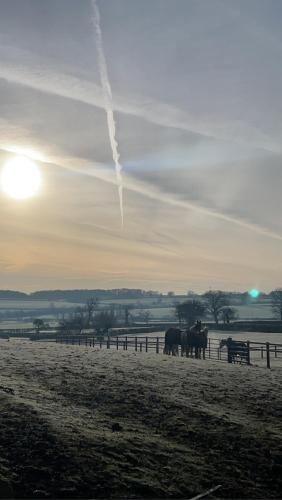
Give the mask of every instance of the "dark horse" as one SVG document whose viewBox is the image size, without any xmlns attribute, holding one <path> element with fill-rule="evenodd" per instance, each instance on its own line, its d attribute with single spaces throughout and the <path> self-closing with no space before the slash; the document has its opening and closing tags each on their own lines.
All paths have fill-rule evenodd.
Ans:
<svg viewBox="0 0 282 500">
<path fill-rule="evenodd" d="M 173 328 L 173 327 L 168 329 L 165 333 L 165 344 L 163 352 L 166 354 L 178 355 L 178 347 L 181 343 L 181 330 L 178 328 Z"/>
<path fill-rule="evenodd" d="M 207 348 L 208 338 L 208 330 L 206 327 L 200 331 L 194 326 L 181 333 L 181 345 L 182 355 L 186 355 L 186 357 L 193 356 L 193 351 L 195 354 L 195 358 L 201 358 L 201 352 Z"/>
<path fill-rule="evenodd" d="M 181 345 L 181 354 L 187 357 L 195 352 L 195 357 L 200 359 L 202 350 L 206 349 L 207 345 L 208 329 L 204 328 L 203 330 L 199 331 L 197 325 L 184 331 L 178 328 L 170 328 L 166 331 L 165 335 L 165 339 L 164 354 L 178 355 L 178 346 Z"/>
<path fill-rule="evenodd" d="M 249 351 L 247 343 L 238 341 L 235 341 L 230 337 L 226 339 L 222 339 L 220 342 L 220 349 L 222 349 L 225 345 L 227 348 L 228 362 L 230 363 L 234 363 L 238 362 L 241 363 L 244 361 L 248 363 L 249 363 Z"/>
</svg>

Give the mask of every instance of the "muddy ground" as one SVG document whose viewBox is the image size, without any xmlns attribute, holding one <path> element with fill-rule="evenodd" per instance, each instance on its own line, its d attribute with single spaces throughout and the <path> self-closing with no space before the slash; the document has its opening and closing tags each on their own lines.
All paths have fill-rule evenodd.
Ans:
<svg viewBox="0 0 282 500">
<path fill-rule="evenodd" d="M 211 498 L 282 498 L 282 368 L 273 369 L 223 364 L 217 362 L 170 357 L 160 354 L 110 350 L 13 340 L 0 342 L 0 498 L 189 498 L 216 485 L 223 485 Z"/>
</svg>

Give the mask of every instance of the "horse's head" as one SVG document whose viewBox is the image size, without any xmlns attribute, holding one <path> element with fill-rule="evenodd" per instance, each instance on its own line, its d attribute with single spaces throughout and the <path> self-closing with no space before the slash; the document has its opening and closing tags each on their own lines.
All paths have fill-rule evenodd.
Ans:
<svg viewBox="0 0 282 500">
<path fill-rule="evenodd" d="M 221 339 L 220 341 L 219 348 L 221 349 L 225 346 L 227 345 L 227 339 Z"/>
<path fill-rule="evenodd" d="M 230 344 L 231 341 L 232 343 L 232 337 L 228 337 L 227 339 L 221 339 L 220 342 L 220 349 L 224 347 L 225 346 L 229 346 Z"/>
</svg>

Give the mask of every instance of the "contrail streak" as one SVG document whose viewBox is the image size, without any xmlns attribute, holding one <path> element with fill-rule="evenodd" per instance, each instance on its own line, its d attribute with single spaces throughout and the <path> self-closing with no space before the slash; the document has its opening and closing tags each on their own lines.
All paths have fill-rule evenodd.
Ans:
<svg viewBox="0 0 282 500">
<path fill-rule="evenodd" d="M 115 164 L 116 176 L 117 181 L 121 216 L 121 223 L 123 228 L 124 215 L 123 210 L 123 184 L 121 170 L 122 172 L 122 167 L 119 161 L 120 156 L 118 150 L 118 144 L 116 138 L 116 129 L 113 110 L 112 92 L 108 74 L 107 65 L 103 47 L 102 34 L 100 24 L 100 14 L 96 0 L 91 0 L 93 12 L 93 23 L 96 35 L 96 43 L 100 76 L 103 92 L 107 118 L 108 130 L 113 159 Z"/>
<path fill-rule="evenodd" d="M 139 180 L 136 180 L 128 175 L 125 178 L 125 186 L 128 191 L 134 192 L 151 199 L 179 208 L 194 211 L 197 213 L 233 224 L 268 238 L 282 241 L 282 235 L 268 228 L 253 222 L 220 212 L 215 209 L 205 207 L 192 201 L 178 199 L 173 196 L 162 192 L 155 187 Z M 30 156 L 26 149 L 12 148 L 3 144 L 1 140 L 1 133 L 0 134 L 0 151 L 11 152 L 28 156 L 44 163 L 56 165 L 62 168 L 73 171 L 79 174 L 96 178 L 104 182 L 113 184 L 114 180 L 108 171 L 104 169 L 104 164 L 94 163 L 86 161 L 82 161 L 81 158 L 72 158 L 60 156 L 49 156 L 42 159 L 37 156 Z M 22 136 L 24 137 L 28 134 L 22 129 L 16 130 L 17 137 Z M 1 127 L 1 118 L 0 121 L 0 133 L 4 129 L 9 131 L 7 122 Z"/>
</svg>

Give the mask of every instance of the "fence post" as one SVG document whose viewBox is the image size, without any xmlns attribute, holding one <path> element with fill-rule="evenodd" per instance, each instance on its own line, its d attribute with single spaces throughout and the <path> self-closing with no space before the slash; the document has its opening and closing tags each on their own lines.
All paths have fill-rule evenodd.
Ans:
<svg viewBox="0 0 282 500">
<path fill-rule="evenodd" d="M 277 348 L 276 344 L 274 348 L 275 354 L 275 358 L 277 358 Z"/>
<path fill-rule="evenodd" d="M 269 342 L 266 342 L 266 350 L 267 364 L 267 368 L 270 368 L 270 346 Z"/>
<path fill-rule="evenodd" d="M 116 339 L 116 345 L 118 351 L 119 345 L 119 340 L 117 336 Z"/>
<path fill-rule="evenodd" d="M 142 342 L 140 342 L 140 353 L 142 350 Z"/>
<path fill-rule="evenodd" d="M 110 347 L 110 338 L 108 334 L 107 341 L 107 349 L 111 348 Z"/>
<path fill-rule="evenodd" d="M 88 338 L 86 335 L 85 340 L 85 344 L 87 347 L 88 343 Z"/>
<path fill-rule="evenodd" d="M 250 341 L 247 341 L 247 364 L 250 365 Z"/>
<path fill-rule="evenodd" d="M 261 346 L 261 359 L 263 359 L 264 353 L 263 355 L 264 351 L 263 346 Z"/>
<path fill-rule="evenodd" d="M 100 350 L 102 347 L 102 337 L 100 335 Z"/>
<path fill-rule="evenodd" d="M 209 359 L 211 358 L 211 349 L 210 340 L 212 339 L 208 338 L 208 345 Z"/>
<path fill-rule="evenodd" d="M 79 347 L 80 345 L 80 337 L 79 335 L 78 341 Z"/>
<path fill-rule="evenodd" d="M 135 351 L 137 351 L 138 347 L 137 337 L 135 337 Z"/>
<path fill-rule="evenodd" d="M 146 335 L 145 349 L 147 353 L 148 351 L 148 337 Z"/>
<path fill-rule="evenodd" d="M 156 352 L 158 355 L 159 351 L 159 337 L 157 337 L 156 342 Z"/>
<path fill-rule="evenodd" d="M 128 344 L 127 335 L 125 338 L 125 350 L 127 350 L 128 346 Z"/>
<path fill-rule="evenodd" d="M 205 348 L 203 348 L 203 360 L 205 360 L 206 359 L 205 354 Z"/>
</svg>

